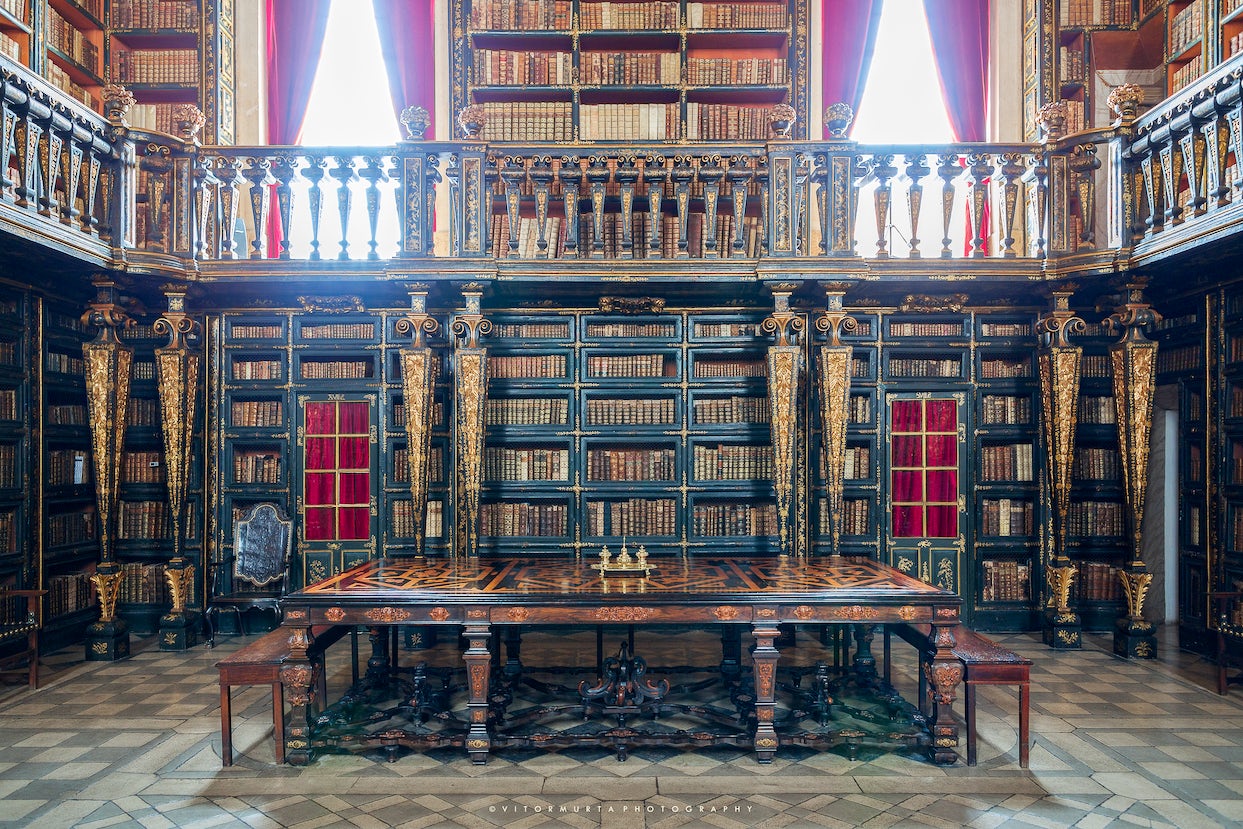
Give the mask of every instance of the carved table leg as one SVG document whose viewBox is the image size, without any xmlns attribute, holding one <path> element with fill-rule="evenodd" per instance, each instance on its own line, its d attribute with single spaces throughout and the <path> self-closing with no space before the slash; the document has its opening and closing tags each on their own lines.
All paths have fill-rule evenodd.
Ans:
<svg viewBox="0 0 1243 829">
<path fill-rule="evenodd" d="M 760 763 L 771 763 L 779 744 L 774 725 L 776 684 L 775 680 L 776 668 L 779 653 L 773 642 L 781 634 L 776 622 L 765 621 L 752 624 L 755 646 L 752 656 L 754 666 L 756 727 L 754 742 L 757 759 Z"/>
<path fill-rule="evenodd" d="M 860 687 L 867 688 L 875 685 L 877 677 L 876 660 L 870 649 L 875 630 L 875 625 L 867 624 L 854 624 L 854 633 L 856 644 L 856 651 L 853 662 L 857 682 Z"/>
<path fill-rule="evenodd" d="M 312 758 L 311 743 L 312 726 L 314 718 L 312 703 L 314 676 L 314 669 L 307 655 L 312 639 L 309 628 L 291 628 L 289 643 L 291 656 L 280 666 L 279 676 L 284 695 L 290 704 L 289 725 L 284 734 L 284 759 L 292 765 L 307 765 Z M 284 711 L 274 712 L 274 717 L 284 717 Z M 281 754 L 279 749 L 276 753 L 278 759 Z"/>
<path fill-rule="evenodd" d="M 488 727 L 489 699 L 489 680 L 491 657 L 489 646 L 491 635 L 490 626 L 486 623 L 466 623 L 464 635 L 470 645 L 464 655 L 467 671 L 469 695 L 468 700 L 468 712 L 470 724 L 466 742 L 469 757 L 474 764 L 485 764 L 490 747 L 490 735 Z"/>
<path fill-rule="evenodd" d="M 369 638 L 371 645 L 371 655 L 368 660 L 365 676 L 366 686 L 371 689 L 381 689 L 387 685 L 390 674 L 389 650 L 388 646 L 390 633 L 388 627 L 372 626 L 369 630 Z"/>
<path fill-rule="evenodd" d="M 952 624 L 934 624 L 929 639 L 932 659 L 924 664 L 931 690 L 931 714 L 929 722 L 932 740 L 928 755 L 935 763 L 946 765 L 956 762 L 958 758 L 955 748 L 958 744 L 959 729 L 951 708 L 957 688 L 963 677 L 963 667 L 961 662 L 952 652 L 955 642 L 953 631 L 956 621 Z"/>
</svg>

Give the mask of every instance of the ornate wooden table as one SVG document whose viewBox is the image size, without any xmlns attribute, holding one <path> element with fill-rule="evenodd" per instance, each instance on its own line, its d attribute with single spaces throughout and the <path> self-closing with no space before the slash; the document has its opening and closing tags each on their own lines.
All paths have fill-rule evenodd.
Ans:
<svg viewBox="0 0 1243 829">
<path fill-rule="evenodd" d="M 604 624 L 751 627 L 754 694 L 750 744 L 760 762 L 770 762 L 782 741 L 775 723 L 779 624 L 863 624 L 925 623 L 932 626 L 928 646 L 934 654 L 929 673 L 935 702 L 926 724 L 926 753 L 936 764 L 950 764 L 957 760 L 958 723 L 949 709 L 962 676 L 961 662 L 953 656 L 953 628 L 959 623 L 960 598 L 872 560 L 848 558 L 824 558 L 804 561 L 703 558 L 656 561 L 657 571 L 647 577 L 602 576 L 588 562 L 547 558 L 494 560 L 382 559 L 366 563 L 287 596 L 282 605 L 292 653 L 280 671 L 291 712 L 291 725 L 286 731 L 286 756 L 291 764 L 307 764 L 313 757 L 317 722 L 312 707 L 313 671 L 307 652 L 312 646 L 312 625 L 361 625 L 371 627 L 376 642 L 385 628 L 398 625 L 462 626 L 469 646 L 464 652 L 467 699 L 463 745 L 474 763 L 484 763 L 494 743 L 490 690 L 492 626 L 527 625 L 586 628 Z M 373 660 L 368 669 L 384 667 L 384 659 Z"/>
</svg>

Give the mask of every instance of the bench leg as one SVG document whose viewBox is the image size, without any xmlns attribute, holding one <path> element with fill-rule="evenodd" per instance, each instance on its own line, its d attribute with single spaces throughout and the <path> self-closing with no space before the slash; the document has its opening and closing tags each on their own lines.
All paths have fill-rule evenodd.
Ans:
<svg viewBox="0 0 1243 829">
<path fill-rule="evenodd" d="M 1028 769 L 1029 761 L 1029 745 L 1030 741 L 1029 724 L 1030 702 L 1030 682 L 1020 682 L 1019 686 L 1019 763 L 1021 768 Z"/>
<path fill-rule="evenodd" d="M 220 691 L 221 699 L 220 709 L 221 719 L 221 755 L 223 768 L 233 765 L 233 758 L 231 740 L 231 686 L 225 683 L 221 683 Z"/>
<path fill-rule="evenodd" d="M 977 761 L 976 748 L 976 690 L 975 683 L 968 678 L 964 684 L 964 702 L 965 724 L 967 747 L 967 766 L 975 766 Z"/>
</svg>

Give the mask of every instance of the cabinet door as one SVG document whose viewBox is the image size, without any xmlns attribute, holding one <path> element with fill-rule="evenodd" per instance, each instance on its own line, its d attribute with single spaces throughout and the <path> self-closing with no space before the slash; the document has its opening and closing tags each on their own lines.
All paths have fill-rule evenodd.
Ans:
<svg viewBox="0 0 1243 829">
<path fill-rule="evenodd" d="M 888 452 L 887 494 L 885 535 L 888 562 L 899 570 L 948 590 L 962 593 L 962 560 L 965 547 L 965 407 L 962 393 L 888 394 L 886 409 Z"/>
<path fill-rule="evenodd" d="M 313 581 L 312 575 L 334 575 L 352 564 L 374 557 L 376 550 L 378 500 L 377 429 L 377 398 L 372 392 L 346 395 L 300 395 L 298 399 L 298 499 L 300 552 L 305 562 L 319 562 L 314 568 L 304 568 L 304 579 Z"/>
</svg>

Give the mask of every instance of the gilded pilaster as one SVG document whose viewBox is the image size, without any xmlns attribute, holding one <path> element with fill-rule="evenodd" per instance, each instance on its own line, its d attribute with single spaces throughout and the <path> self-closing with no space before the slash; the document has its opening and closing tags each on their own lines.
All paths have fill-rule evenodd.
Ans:
<svg viewBox="0 0 1243 829">
<path fill-rule="evenodd" d="M 819 348 L 819 378 L 824 470 L 829 509 L 829 533 L 832 544 L 832 555 L 840 555 L 840 541 L 843 525 L 843 501 L 845 474 L 846 440 L 852 361 L 852 347 L 841 342 L 841 333 L 853 331 L 858 323 L 843 310 L 843 299 L 848 286 L 841 283 L 824 284 L 827 302 L 824 314 L 816 320 L 816 328 L 827 336 L 828 342 Z"/>
<path fill-rule="evenodd" d="M 481 313 L 482 286 L 472 282 L 461 289 L 466 307 L 454 317 L 450 331 L 457 339 L 453 355 L 454 369 L 455 458 L 454 465 L 456 482 L 454 555 L 477 556 L 479 543 L 478 535 L 484 440 L 484 414 L 487 385 L 487 349 L 479 344 L 479 337 L 491 331 L 491 323 Z"/>
<path fill-rule="evenodd" d="M 793 548 L 797 529 L 794 525 L 794 492 L 798 414 L 799 389 L 803 359 L 801 347 L 793 341 L 804 326 L 803 319 L 790 309 L 790 298 L 797 285 L 793 283 L 779 283 L 771 287 L 774 303 L 774 312 L 761 323 L 761 331 L 775 336 L 775 344 L 768 348 L 768 382 L 771 418 L 771 437 L 773 449 L 773 480 L 776 499 L 780 554 L 788 555 Z"/>
<path fill-rule="evenodd" d="M 129 655 L 129 640 L 126 624 L 115 616 L 122 576 L 115 554 L 115 514 L 121 469 L 121 458 L 134 352 L 120 342 L 117 331 L 133 324 L 120 305 L 119 285 L 107 275 L 95 277 L 96 297 L 83 316 L 84 322 L 99 329 L 96 339 L 83 344 L 89 422 L 93 452 L 100 545 L 100 562 L 92 578 L 99 595 L 101 610 L 100 620 L 87 628 L 86 659 L 91 660 L 112 660 Z"/>
<path fill-rule="evenodd" d="M 201 335 L 201 325 L 186 313 L 186 286 L 171 284 L 162 287 L 167 301 L 167 310 L 153 325 L 155 332 L 169 336 L 169 344 L 155 350 L 161 420 L 173 547 L 173 555 L 165 569 L 172 595 L 172 609 L 161 619 L 160 648 L 166 650 L 183 650 L 197 643 L 198 613 L 187 613 L 187 603 L 192 600 L 195 566 L 185 555 L 186 499 L 191 462 L 191 451 L 202 366 L 202 354 L 190 345 Z"/>
<path fill-rule="evenodd" d="M 1053 538 L 1051 559 L 1046 570 L 1050 596 L 1046 612 L 1045 643 L 1056 648 L 1076 648 L 1081 646 L 1081 619 L 1069 606 L 1070 588 L 1077 571 L 1066 553 L 1066 524 L 1069 506 L 1082 358 L 1082 348 L 1071 343 L 1070 335 L 1085 332 L 1085 324 L 1068 305 L 1076 286 L 1069 286 L 1052 292 L 1051 310 L 1037 322 L 1042 344 L 1038 354 L 1041 390 L 1043 434 L 1046 452 L 1047 473 L 1052 499 Z"/>
<path fill-rule="evenodd" d="M 396 333 L 411 336 L 411 343 L 399 351 L 401 363 L 408 465 L 417 556 L 426 553 L 426 516 L 430 476 L 430 441 L 434 408 L 433 390 L 436 370 L 436 355 L 426 342 L 426 336 L 435 333 L 440 325 L 427 312 L 428 285 L 416 283 L 410 287 L 411 308 L 396 324 Z"/>
<path fill-rule="evenodd" d="M 1120 573 L 1127 604 L 1127 612 L 1115 625 L 1114 650 L 1117 655 L 1150 658 L 1156 657 L 1156 643 L 1153 624 L 1143 620 L 1143 606 L 1152 577 L 1142 559 L 1142 523 L 1148 475 L 1149 447 L 1154 402 L 1157 343 L 1145 337 L 1145 329 L 1159 322 L 1161 317 L 1144 299 L 1145 280 L 1139 279 L 1126 284 L 1124 301 L 1105 322 L 1113 332 L 1121 332 L 1121 338 L 1109 347 L 1124 493 L 1127 509 L 1127 528 L 1132 547 L 1132 559 Z"/>
</svg>

